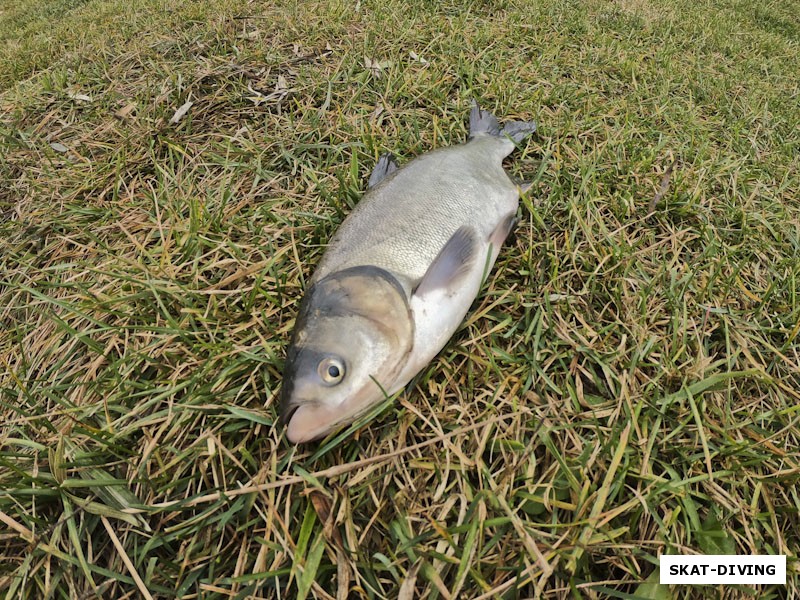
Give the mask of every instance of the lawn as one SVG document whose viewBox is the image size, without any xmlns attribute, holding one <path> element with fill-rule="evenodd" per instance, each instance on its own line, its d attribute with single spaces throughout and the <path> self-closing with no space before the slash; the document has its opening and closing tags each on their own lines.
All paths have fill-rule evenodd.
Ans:
<svg viewBox="0 0 800 600">
<path fill-rule="evenodd" d="M 99 0 L 0 0 L 0 592 L 7 598 L 453 598 L 784 598 L 800 596 L 800 172 L 800 6 L 797 2 L 620 0 L 304 2 Z M 534 182 L 521 204 L 518 226 L 460 331 L 414 382 L 367 421 L 319 443 L 297 447 L 287 444 L 275 412 L 284 355 L 304 286 L 338 224 L 358 200 L 379 154 L 391 150 L 402 162 L 429 149 L 465 141 L 472 98 L 500 117 L 536 120 L 540 130 L 506 162 L 513 177 Z M 657 584 L 661 553 L 788 554 L 787 586 L 669 587 Z"/>
</svg>

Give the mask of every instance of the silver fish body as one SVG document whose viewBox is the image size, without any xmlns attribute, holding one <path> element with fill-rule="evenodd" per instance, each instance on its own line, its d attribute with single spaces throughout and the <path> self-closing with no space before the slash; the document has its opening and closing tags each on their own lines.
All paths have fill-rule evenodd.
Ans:
<svg viewBox="0 0 800 600">
<path fill-rule="evenodd" d="M 502 168 L 502 159 L 513 151 L 516 144 L 535 130 L 534 123 L 512 122 L 501 130 L 495 118 L 474 104 L 470 120 L 470 140 L 465 144 L 443 148 L 420 156 L 400 169 L 384 155 L 370 179 L 370 189 L 336 232 L 314 274 L 299 313 L 287 355 L 280 410 L 287 425 L 287 437 L 294 444 L 314 440 L 351 421 L 387 396 L 404 387 L 440 351 L 465 317 L 514 222 L 520 192 Z"/>
</svg>

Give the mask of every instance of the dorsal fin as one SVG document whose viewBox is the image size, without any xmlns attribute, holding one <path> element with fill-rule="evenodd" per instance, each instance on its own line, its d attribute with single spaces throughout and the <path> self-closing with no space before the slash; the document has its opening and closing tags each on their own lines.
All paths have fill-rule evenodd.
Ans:
<svg viewBox="0 0 800 600">
<path fill-rule="evenodd" d="M 373 187 L 382 181 L 389 175 L 399 169 L 394 156 L 390 153 L 385 153 L 379 157 L 378 161 L 369 178 L 368 183 L 368 189 Z"/>
</svg>

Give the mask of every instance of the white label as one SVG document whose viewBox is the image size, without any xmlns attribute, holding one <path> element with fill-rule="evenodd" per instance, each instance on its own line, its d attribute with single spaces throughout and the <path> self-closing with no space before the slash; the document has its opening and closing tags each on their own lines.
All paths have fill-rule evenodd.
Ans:
<svg viewBox="0 0 800 600">
<path fill-rule="evenodd" d="M 786 555 L 661 555 L 660 560 L 660 584 L 786 584 Z"/>
</svg>

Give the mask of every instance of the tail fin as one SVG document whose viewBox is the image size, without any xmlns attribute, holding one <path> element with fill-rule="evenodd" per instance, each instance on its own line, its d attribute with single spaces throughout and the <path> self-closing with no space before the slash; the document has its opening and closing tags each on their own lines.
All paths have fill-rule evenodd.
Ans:
<svg viewBox="0 0 800 600">
<path fill-rule="evenodd" d="M 533 133 L 536 129 L 536 122 L 512 121 L 508 122 L 502 129 L 496 117 L 489 112 L 481 109 L 475 100 L 473 100 L 470 116 L 470 129 L 469 138 L 471 139 L 477 135 L 482 134 L 487 134 L 500 137 L 504 135 L 507 136 L 517 143 L 523 140 Z"/>
<path fill-rule="evenodd" d="M 509 137 L 517 143 L 521 142 L 535 132 L 537 128 L 536 122 L 518 121 L 508 121 L 501 132 Z"/>
<path fill-rule="evenodd" d="M 469 137 L 471 138 L 478 134 L 487 133 L 494 136 L 499 136 L 501 131 L 499 122 L 495 116 L 489 112 L 481 109 L 476 101 L 473 98 L 470 116 L 470 130 Z"/>
</svg>

